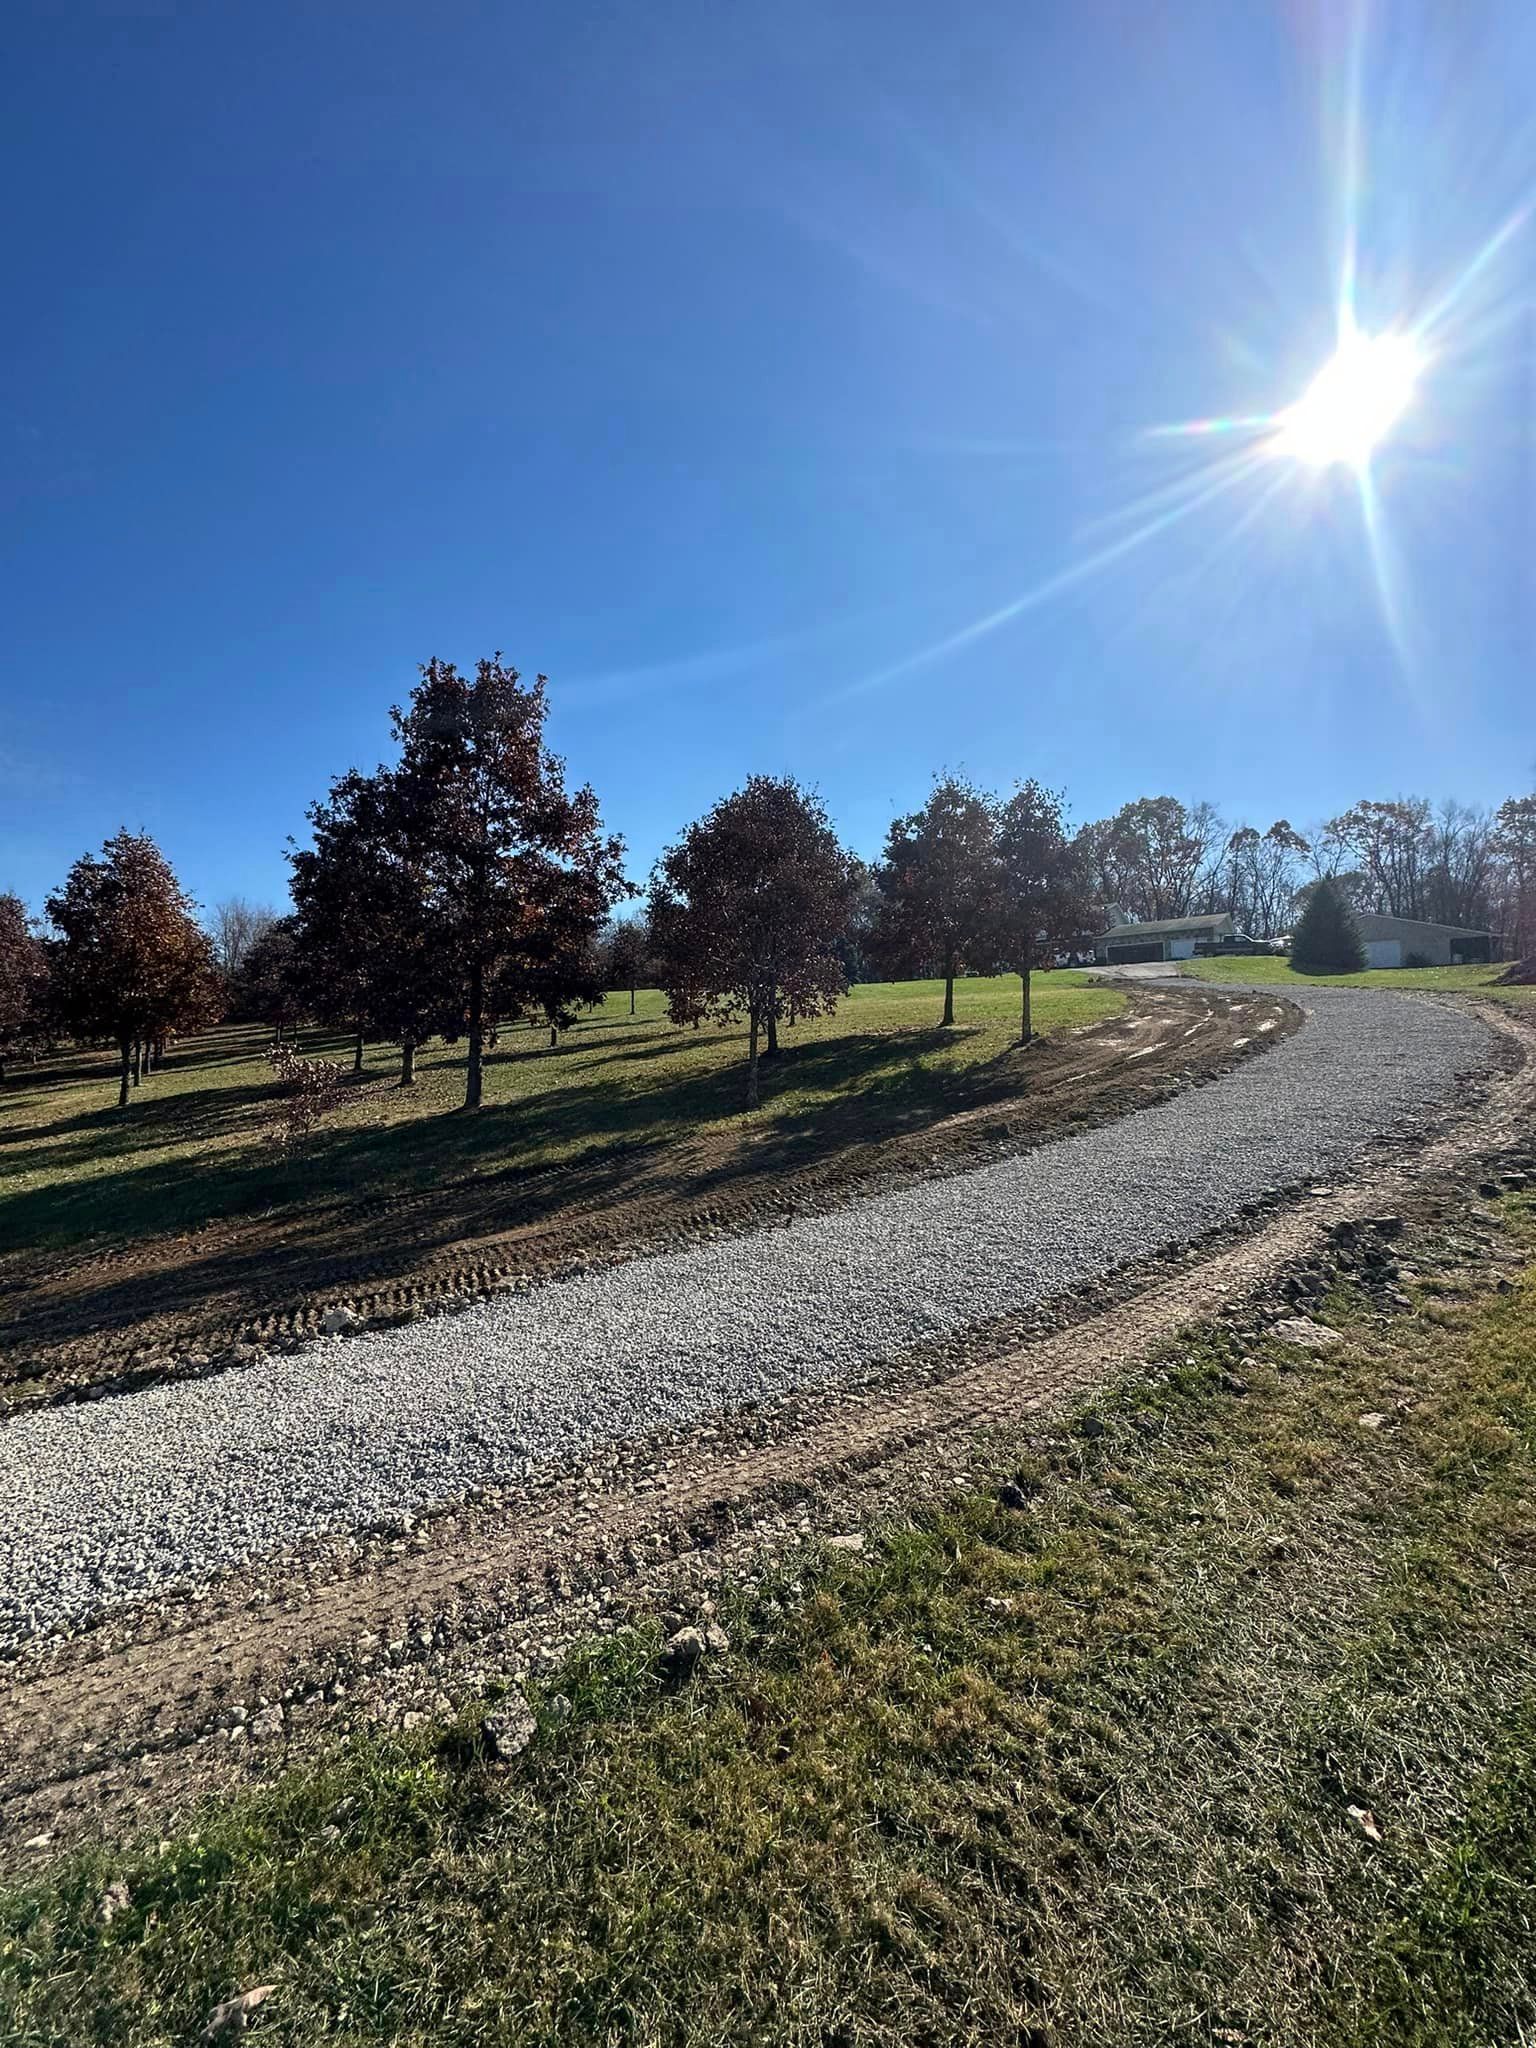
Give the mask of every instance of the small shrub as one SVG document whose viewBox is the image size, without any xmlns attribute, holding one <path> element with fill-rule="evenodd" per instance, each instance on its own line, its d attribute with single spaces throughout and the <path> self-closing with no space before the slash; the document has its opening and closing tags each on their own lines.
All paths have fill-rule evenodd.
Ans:
<svg viewBox="0 0 1536 2048">
<path fill-rule="evenodd" d="M 271 1101 L 270 1135 L 278 1145 L 287 1148 L 307 1137 L 341 1102 L 346 1088 L 342 1067 L 329 1060 L 303 1057 L 290 1044 L 278 1043 L 265 1056 L 280 1084 L 280 1091 Z"/>
</svg>

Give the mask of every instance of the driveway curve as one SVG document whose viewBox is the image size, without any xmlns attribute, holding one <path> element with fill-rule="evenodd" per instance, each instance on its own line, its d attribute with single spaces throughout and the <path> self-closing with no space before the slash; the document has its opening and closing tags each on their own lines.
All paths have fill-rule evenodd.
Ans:
<svg viewBox="0 0 1536 2048">
<path fill-rule="evenodd" d="M 1028 1307 L 1084 1280 L 1201 1236 L 1264 1194 L 1347 1172 L 1376 1139 L 1409 1139 L 1466 1073 L 1487 1070 L 1491 1035 L 1471 1013 L 1410 994 L 1317 990 L 1302 995 L 1306 1027 L 1219 1080 L 1146 1111 L 1026 1154 L 749 1235 L 659 1255 L 414 1325 L 366 1332 L 204 1381 L 173 1383 L 93 1403 L 21 1414 L 0 1425 L 0 1645 L 68 1631 L 97 1611 L 165 1591 L 339 1528 L 361 1527 L 553 1464 L 567 1465 L 606 1443 L 694 1422 L 712 1410 L 858 1376 L 923 1341 Z"/>
</svg>

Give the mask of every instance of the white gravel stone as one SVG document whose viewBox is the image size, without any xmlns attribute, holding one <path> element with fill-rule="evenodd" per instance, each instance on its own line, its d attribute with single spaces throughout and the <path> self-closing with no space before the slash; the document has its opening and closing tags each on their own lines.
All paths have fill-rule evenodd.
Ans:
<svg viewBox="0 0 1536 2048">
<path fill-rule="evenodd" d="M 215 1377 L 19 1415 L 0 1425 L 0 1646 L 76 1625 L 89 1615 L 339 1528 L 360 1528 L 523 1475 L 529 1462 L 567 1464 L 606 1442 L 695 1422 L 710 1411 L 855 1376 L 927 1339 L 1031 1306 L 1083 1280 L 1200 1236 L 1264 1194 L 1341 1176 L 1374 1138 L 1411 1133 L 1424 1108 L 1447 1099 L 1459 1074 L 1488 1065 L 1489 1033 L 1470 1013 L 1400 993 L 1314 990 L 1301 996 L 1310 1018 L 1304 1030 L 1215 1082 L 1125 1119 L 1018 1157 L 754 1233 L 651 1257 L 398 1328 L 375 1330 Z"/>
</svg>

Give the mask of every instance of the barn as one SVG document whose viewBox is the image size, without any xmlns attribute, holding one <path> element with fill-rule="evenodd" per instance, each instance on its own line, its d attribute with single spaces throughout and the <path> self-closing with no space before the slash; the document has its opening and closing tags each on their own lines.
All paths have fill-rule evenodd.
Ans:
<svg viewBox="0 0 1536 2048">
<path fill-rule="evenodd" d="M 1369 967 L 1440 966 L 1490 962 L 1495 956 L 1495 941 L 1490 933 L 1383 914 L 1361 913 L 1356 916 Z"/>
<path fill-rule="evenodd" d="M 1194 958 L 1197 948 L 1234 942 L 1239 936 L 1230 912 L 1167 920 L 1115 924 L 1094 939 L 1095 958 L 1103 964 L 1120 965 Z"/>
</svg>

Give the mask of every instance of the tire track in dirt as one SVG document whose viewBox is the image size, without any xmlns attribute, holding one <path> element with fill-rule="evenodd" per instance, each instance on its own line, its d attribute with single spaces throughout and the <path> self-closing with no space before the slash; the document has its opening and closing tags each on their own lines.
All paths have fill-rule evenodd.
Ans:
<svg viewBox="0 0 1536 2048">
<path fill-rule="evenodd" d="M 407 1672 L 468 1686 L 554 1629 L 589 1630 L 602 1614 L 691 1559 L 749 1561 L 787 1509 L 792 1531 L 847 1527 L 962 1468 L 978 1436 L 1061 1406 L 1113 1380 L 1187 1325 L 1227 1314 L 1319 1250 L 1336 1224 L 1386 1206 L 1402 1213 L 1445 1199 L 1483 1159 L 1530 1151 L 1536 1108 L 1536 1019 L 1481 1005 L 1506 1063 L 1478 1107 L 1445 1118 L 1439 1134 L 1340 1187 L 1299 1200 L 1056 1334 L 1020 1346 L 1014 1333 L 974 1332 L 963 1346 L 897 1361 L 873 1383 L 751 1420 L 744 1433 L 709 1427 L 604 1490 L 590 1470 L 533 1493 L 454 1511 L 378 1551 L 346 1546 L 273 1572 L 236 1576 L 194 1601 L 138 1616 L 135 1633 L 103 1629 L 12 1668 L 0 1696 L 0 1858 L 39 1833 L 58 1839 L 131 1824 L 139 1816 L 248 1775 L 247 1747 L 216 1739 L 213 1723 L 233 1703 L 289 1696 L 284 1742 L 268 1753 L 274 1760 L 384 1707 Z"/>
<path fill-rule="evenodd" d="M 713 1129 L 659 1157 L 643 1146 L 585 1166 L 379 1202 L 361 1197 L 346 1216 L 214 1224 L 200 1232 L 80 1254 L 0 1262 L 0 1416 L 31 1406 L 237 1367 L 251 1348 L 293 1348 L 313 1339 L 324 1310 L 341 1302 L 375 1325 L 404 1322 L 460 1299 L 534 1285 L 667 1247 L 754 1229 L 787 1213 L 808 1214 L 917 1178 L 963 1170 L 1003 1150 L 1023 1151 L 1153 1104 L 1267 1049 L 1258 1024 L 1280 1020 L 1268 1043 L 1300 1024 L 1299 1013 L 1275 997 L 1176 986 L 1132 993 L 1130 1014 L 1038 1041 L 1004 1070 L 973 1073 L 956 1084 L 952 1111 L 911 1129 L 856 1125 L 837 1142 Z M 1157 1057 L 1131 1065 L 1126 1048 L 1149 1037 Z"/>
</svg>

